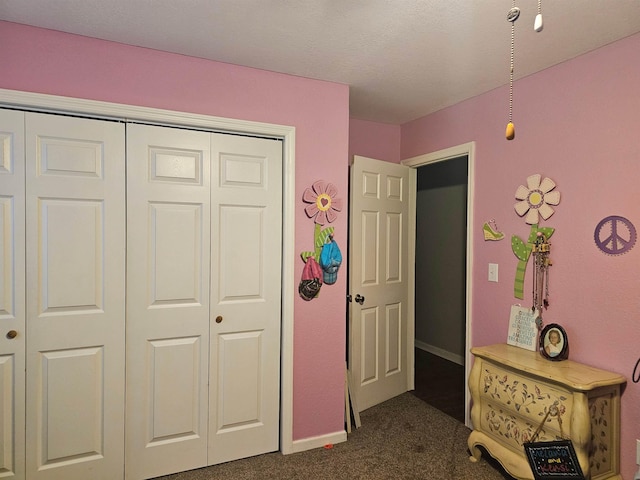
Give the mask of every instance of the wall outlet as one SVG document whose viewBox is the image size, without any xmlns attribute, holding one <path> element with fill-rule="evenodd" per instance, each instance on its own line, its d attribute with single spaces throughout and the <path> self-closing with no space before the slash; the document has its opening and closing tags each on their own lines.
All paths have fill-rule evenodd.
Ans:
<svg viewBox="0 0 640 480">
<path fill-rule="evenodd" d="M 636 440 L 637 449 L 636 458 L 636 463 L 640 466 L 640 440 Z M 634 476 L 633 480 L 640 480 L 640 468 L 639 468 L 635 475 Z"/>
<path fill-rule="evenodd" d="M 488 273 L 488 281 L 493 282 L 498 282 L 498 264 L 490 263 L 489 262 Z"/>
<path fill-rule="evenodd" d="M 640 440 L 636 440 L 636 462 L 639 466 L 640 464 Z M 633 475 L 633 480 L 640 480 L 640 468 L 638 468 L 638 470 L 634 476 Z"/>
</svg>

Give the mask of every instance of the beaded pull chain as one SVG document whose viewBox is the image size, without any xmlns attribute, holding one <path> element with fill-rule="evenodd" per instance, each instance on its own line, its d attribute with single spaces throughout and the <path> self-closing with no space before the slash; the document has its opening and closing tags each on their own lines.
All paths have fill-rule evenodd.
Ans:
<svg viewBox="0 0 640 480">
<path fill-rule="evenodd" d="M 542 6 L 541 8 L 542 0 L 538 0 L 538 9 L 537 14 L 535 18 L 534 25 L 534 30 L 537 32 L 541 32 L 543 29 Z"/>
<path fill-rule="evenodd" d="M 506 128 L 506 140 L 512 140 L 515 136 L 515 128 L 513 122 L 513 87 L 514 65 L 515 35 L 515 22 L 519 17 L 520 13 L 520 9 L 515 6 L 515 0 L 513 0 L 512 6 L 507 15 L 507 19 L 511 24 L 511 34 L 510 57 L 509 93 L 509 121 Z"/>
<path fill-rule="evenodd" d="M 515 0 L 512 0 L 512 7 L 507 14 L 507 21 L 511 22 L 511 33 L 510 56 L 509 90 L 509 120 L 506 129 L 505 135 L 507 140 L 513 140 L 515 137 L 515 127 L 513 121 L 513 84 L 514 72 L 515 28 L 515 21 L 520 17 L 520 9 L 515 6 Z M 537 0 L 537 14 L 534 23 L 534 30 L 540 33 L 543 29 L 542 6 L 542 0 Z"/>
</svg>

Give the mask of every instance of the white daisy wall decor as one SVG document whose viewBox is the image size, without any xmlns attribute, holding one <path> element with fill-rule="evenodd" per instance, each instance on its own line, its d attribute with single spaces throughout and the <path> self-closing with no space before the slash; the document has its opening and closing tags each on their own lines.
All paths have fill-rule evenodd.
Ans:
<svg viewBox="0 0 640 480">
<path fill-rule="evenodd" d="M 545 221 L 555 212 L 551 205 L 557 206 L 560 201 L 560 192 L 555 190 L 556 184 L 549 178 L 541 179 L 541 174 L 535 174 L 527 177 L 527 186 L 521 185 L 516 189 L 515 196 L 516 200 L 520 200 L 514 206 L 516 213 L 521 217 L 525 216 L 525 222 L 530 225 L 534 225 L 539 223 L 541 216 Z"/>
</svg>

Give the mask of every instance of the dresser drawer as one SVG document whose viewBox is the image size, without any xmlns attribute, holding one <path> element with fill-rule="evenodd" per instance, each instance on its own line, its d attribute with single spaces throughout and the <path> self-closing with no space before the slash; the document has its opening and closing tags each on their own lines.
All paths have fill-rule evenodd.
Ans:
<svg viewBox="0 0 640 480">
<path fill-rule="evenodd" d="M 483 398 L 480 402 L 480 424 L 478 428 L 515 452 L 520 454 L 524 453 L 523 444 L 531 441 L 540 423 L 541 419 L 534 421 L 527 417 L 521 415 L 499 404 L 491 402 Z M 536 441 L 550 441 L 557 440 L 561 438 L 557 422 L 547 422 L 545 426 L 539 433 Z M 555 424 L 555 428 L 550 426 Z"/>
<path fill-rule="evenodd" d="M 559 438 L 569 434 L 571 414 L 573 403 L 573 395 L 569 390 L 551 385 L 498 366 L 486 361 L 482 361 L 479 390 L 482 405 L 491 405 L 491 410 L 486 413 L 495 417 L 492 412 L 506 411 L 511 412 L 522 419 L 522 425 L 532 425 L 534 432 L 543 420 L 551 407 L 556 407 L 562 421 L 562 433 L 557 417 L 552 408 L 552 414 L 547 417 L 544 428 L 548 436 L 553 431 Z M 520 434 L 527 437 L 528 427 L 520 430 Z M 493 422 L 499 421 L 493 418 Z"/>
</svg>

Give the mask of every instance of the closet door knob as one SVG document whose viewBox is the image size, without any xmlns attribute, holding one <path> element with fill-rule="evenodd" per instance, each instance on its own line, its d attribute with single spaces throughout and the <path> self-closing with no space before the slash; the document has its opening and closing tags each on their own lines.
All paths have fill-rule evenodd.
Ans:
<svg viewBox="0 0 640 480">
<path fill-rule="evenodd" d="M 223 321 L 223 317 L 221 316 L 217 316 L 215 320 L 217 324 L 218 323 L 221 323 Z"/>
<path fill-rule="evenodd" d="M 6 335 L 7 338 L 9 339 L 13 339 L 18 335 L 17 331 L 13 330 L 10 330 Z"/>
</svg>

